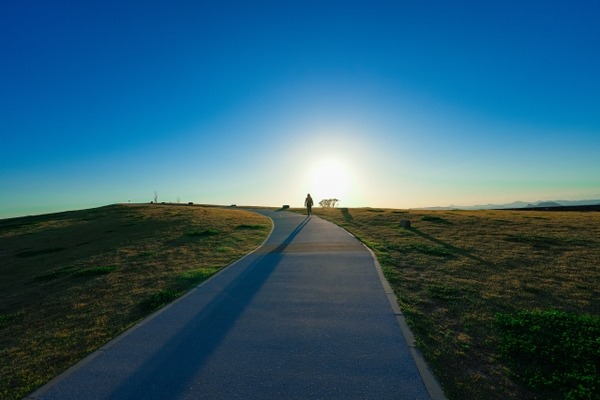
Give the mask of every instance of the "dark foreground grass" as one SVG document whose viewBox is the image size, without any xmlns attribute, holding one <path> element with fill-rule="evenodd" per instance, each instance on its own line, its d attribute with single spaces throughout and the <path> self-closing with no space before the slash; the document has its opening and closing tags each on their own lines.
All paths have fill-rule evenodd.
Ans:
<svg viewBox="0 0 600 400">
<path fill-rule="evenodd" d="M 515 313 L 497 314 L 497 325 L 499 329 L 500 343 L 499 348 L 515 377 L 536 391 L 542 398 L 589 399 L 600 397 L 600 379 L 599 375 L 600 351 L 600 317 L 555 311 L 523 311 Z"/>
<path fill-rule="evenodd" d="M 394 289 L 403 312 L 417 339 L 418 344 L 450 399 L 600 399 L 600 393 L 600 212 L 486 211 L 411 211 L 372 209 L 317 209 L 314 214 L 330 220 L 347 229 L 374 250 L 388 280 Z M 412 228 L 400 228 L 399 220 L 411 220 Z"/>
<path fill-rule="evenodd" d="M 260 245 L 270 231 L 270 222 L 266 217 L 238 210 L 194 206 L 148 205 L 116 205 L 96 209 L 13 219 L 0 220 L 0 399 L 19 399 L 46 382 L 145 316 L 175 299 L 222 268 Z"/>
</svg>

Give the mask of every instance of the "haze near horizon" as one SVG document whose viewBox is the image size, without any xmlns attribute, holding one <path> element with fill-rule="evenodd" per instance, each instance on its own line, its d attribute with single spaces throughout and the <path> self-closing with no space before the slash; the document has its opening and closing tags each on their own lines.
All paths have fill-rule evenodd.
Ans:
<svg viewBox="0 0 600 400">
<path fill-rule="evenodd" d="M 301 207 L 308 192 L 316 200 L 338 198 L 342 207 L 362 206 L 400 208 L 600 198 L 600 29 L 597 23 L 600 3 L 592 1 L 519 2 L 515 1 L 409 2 L 366 1 L 298 2 L 114 2 L 89 4 L 73 1 L 4 2 L 0 7 L 0 124 L 2 156 L 0 160 L 0 218 L 91 207 L 120 202 L 150 202 L 157 191 L 158 201 Z"/>
</svg>

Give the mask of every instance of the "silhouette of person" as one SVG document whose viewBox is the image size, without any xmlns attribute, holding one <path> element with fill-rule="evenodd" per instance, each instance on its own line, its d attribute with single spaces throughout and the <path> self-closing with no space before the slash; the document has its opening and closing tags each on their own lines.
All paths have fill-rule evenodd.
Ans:
<svg viewBox="0 0 600 400">
<path fill-rule="evenodd" d="M 307 196 L 305 200 L 305 205 L 307 209 L 307 215 L 311 215 L 312 213 L 313 200 L 310 194 L 307 194 Z"/>
</svg>

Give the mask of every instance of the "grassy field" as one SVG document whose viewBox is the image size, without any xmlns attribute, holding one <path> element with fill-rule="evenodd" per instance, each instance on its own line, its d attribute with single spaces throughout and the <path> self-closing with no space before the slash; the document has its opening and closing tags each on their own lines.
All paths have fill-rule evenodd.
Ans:
<svg viewBox="0 0 600 400">
<path fill-rule="evenodd" d="M 474 211 L 409 211 L 373 209 L 316 209 L 314 214 L 330 220 L 347 229 L 374 250 L 387 278 L 395 290 L 400 305 L 422 351 L 450 399 L 516 399 L 551 398 L 600 399 L 599 361 L 600 354 L 600 212 Z M 408 229 L 399 226 L 399 220 L 410 220 L 412 227 Z"/>
<path fill-rule="evenodd" d="M 234 209 L 222 209 L 194 206 L 160 205 L 115 205 L 95 209 L 12 219 L 0 220 L 0 399 L 19 399 L 163 305 L 261 244 L 271 230 L 271 223 L 266 217 Z"/>
<path fill-rule="evenodd" d="M 485 211 L 413 211 L 370 209 L 314 209 L 315 213 L 346 228 L 374 250 L 424 354 L 451 399 L 598 399 L 598 373 L 600 354 L 600 212 Z M 269 232 L 270 222 L 265 217 L 233 209 L 167 205 L 116 205 L 96 209 L 0 221 L 0 399 L 19 399 L 133 324 L 260 244 Z M 399 220 L 411 220 L 412 229 L 400 227 Z"/>
</svg>

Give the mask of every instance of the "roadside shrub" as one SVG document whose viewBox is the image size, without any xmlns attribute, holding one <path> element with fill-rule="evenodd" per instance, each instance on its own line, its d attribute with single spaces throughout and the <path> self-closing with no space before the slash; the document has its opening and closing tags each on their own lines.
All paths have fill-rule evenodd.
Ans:
<svg viewBox="0 0 600 400">
<path fill-rule="evenodd" d="M 512 314 L 497 314 L 496 323 L 500 338 L 499 352 L 507 361 L 512 373 L 526 385 L 534 389 L 548 399 L 598 399 L 597 395 L 600 391 L 600 317 L 572 314 L 559 311 L 522 311 Z"/>
</svg>

